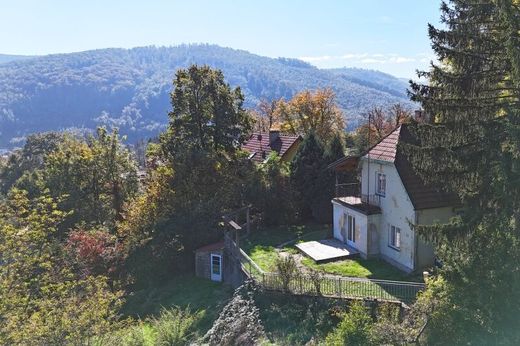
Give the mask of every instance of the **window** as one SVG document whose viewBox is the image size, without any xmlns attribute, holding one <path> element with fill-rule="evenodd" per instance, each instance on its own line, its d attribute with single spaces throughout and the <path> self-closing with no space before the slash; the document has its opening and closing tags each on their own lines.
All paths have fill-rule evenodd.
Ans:
<svg viewBox="0 0 520 346">
<path fill-rule="evenodd" d="M 384 197 L 386 194 L 386 175 L 382 173 L 376 172 L 376 194 Z"/>
<path fill-rule="evenodd" d="M 399 227 L 391 226 L 390 225 L 389 245 L 391 247 L 396 249 L 400 249 L 401 234 L 401 230 Z"/>
<path fill-rule="evenodd" d="M 216 255 L 213 255 L 211 259 L 212 259 L 212 273 L 216 275 L 220 275 L 221 269 L 221 257 Z"/>
<path fill-rule="evenodd" d="M 356 224 L 355 217 L 348 215 L 347 220 L 347 240 L 353 242 L 355 242 L 355 228 Z"/>
</svg>

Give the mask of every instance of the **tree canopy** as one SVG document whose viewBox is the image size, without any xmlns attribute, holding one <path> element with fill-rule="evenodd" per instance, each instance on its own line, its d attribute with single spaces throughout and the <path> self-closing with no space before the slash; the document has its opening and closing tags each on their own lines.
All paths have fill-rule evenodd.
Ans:
<svg viewBox="0 0 520 346">
<path fill-rule="evenodd" d="M 204 150 L 212 149 L 217 152 L 222 151 L 231 152 L 237 149 L 250 131 L 252 124 L 251 119 L 243 108 L 244 99 L 239 87 L 232 89 L 224 80 L 224 76 L 220 70 L 214 70 L 207 66 L 193 65 L 186 70 L 182 69 L 177 72 L 174 82 L 174 89 L 171 95 L 172 110 L 169 114 L 170 120 L 169 128 L 162 141 L 168 152 L 173 153 L 189 148 Z"/>
<path fill-rule="evenodd" d="M 520 340 L 515 317 L 520 314 L 520 276 L 518 270 L 520 246 L 519 227 L 520 195 L 516 187 L 519 181 L 520 115 L 520 76 L 519 71 L 520 43 L 520 12 L 518 3 L 511 1 L 466 1 L 454 0 L 442 4 L 442 21 L 446 28 L 428 27 L 432 46 L 440 61 L 432 66 L 431 70 L 420 74 L 430 82 L 426 85 L 412 84 L 413 99 L 420 102 L 432 118 L 432 123 L 412 126 L 417 145 L 403 146 L 415 169 L 425 181 L 456 193 L 462 202 L 462 208 L 449 224 L 416 227 L 418 233 L 432 241 L 443 264 L 440 274 L 445 280 L 444 289 L 433 298 L 438 303 L 426 333 L 430 343 L 481 344 L 517 344 Z"/>
</svg>

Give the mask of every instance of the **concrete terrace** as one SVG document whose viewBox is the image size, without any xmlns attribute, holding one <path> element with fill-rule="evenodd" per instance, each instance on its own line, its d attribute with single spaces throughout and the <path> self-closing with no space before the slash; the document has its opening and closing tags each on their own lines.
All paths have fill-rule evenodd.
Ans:
<svg viewBox="0 0 520 346">
<path fill-rule="evenodd" d="M 312 241 L 301 243 L 295 245 L 300 251 L 312 259 L 317 263 L 321 263 L 325 262 L 338 260 L 356 256 L 360 254 L 358 251 L 335 239 L 324 239 L 326 240 Z"/>
</svg>

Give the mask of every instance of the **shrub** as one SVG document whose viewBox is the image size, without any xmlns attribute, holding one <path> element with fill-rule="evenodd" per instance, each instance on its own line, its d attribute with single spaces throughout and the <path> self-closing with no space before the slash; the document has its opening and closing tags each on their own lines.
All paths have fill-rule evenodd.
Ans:
<svg viewBox="0 0 520 346">
<path fill-rule="evenodd" d="M 183 309 L 176 307 L 169 309 L 162 309 L 159 317 L 152 319 L 152 325 L 154 329 L 156 337 L 155 340 L 155 344 L 160 346 L 165 345 L 186 345 L 194 336 L 193 331 L 193 326 L 201 317 L 201 313 L 192 313 L 189 308 Z"/>
<path fill-rule="evenodd" d="M 279 275 L 282 282 L 282 287 L 284 291 L 289 291 L 289 286 L 291 282 L 296 276 L 298 273 L 298 269 L 295 261 L 292 256 L 284 256 L 282 257 L 278 257 L 275 264 L 276 268 L 276 271 Z"/>
<path fill-rule="evenodd" d="M 147 345 L 152 343 L 146 339 L 145 332 L 145 325 L 141 322 L 138 324 L 129 326 L 107 334 L 100 338 L 94 341 L 94 346 L 142 346 Z"/>
<path fill-rule="evenodd" d="M 368 345 L 372 344 L 371 334 L 372 330 L 373 322 L 367 310 L 361 302 L 353 302 L 348 313 L 346 314 L 335 329 L 326 337 L 325 344 L 333 346 L 342 345 Z"/>
<path fill-rule="evenodd" d="M 108 275 L 113 276 L 119 271 L 123 258 L 122 248 L 117 242 L 116 237 L 103 230 L 94 230 L 90 231 L 82 230 L 76 230 L 71 232 L 68 236 L 65 247 L 69 256 L 83 277 L 90 275 Z"/>
<path fill-rule="evenodd" d="M 321 272 L 317 270 L 311 270 L 309 273 L 309 277 L 314 287 L 316 294 L 321 295 L 321 286 L 323 282 L 324 278 L 324 274 Z"/>
</svg>

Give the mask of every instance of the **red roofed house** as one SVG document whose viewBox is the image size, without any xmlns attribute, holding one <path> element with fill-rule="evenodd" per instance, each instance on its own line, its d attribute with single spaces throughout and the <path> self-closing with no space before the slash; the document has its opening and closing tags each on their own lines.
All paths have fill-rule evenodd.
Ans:
<svg viewBox="0 0 520 346">
<path fill-rule="evenodd" d="M 267 133 L 254 132 L 246 142 L 242 145 L 242 149 L 250 152 L 250 159 L 258 163 L 264 162 L 271 152 L 275 152 L 280 156 L 283 161 L 290 162 L 294 157 L 302 140 L 302 137 L 298 135 L 289 135 L 281 134 L 279 130 L 272 129 Z"/>
<path fill-rule="evenodd" d="M 454 213 L 459 202 L 456 196 L 442 191 L 440 187 L 426 186 L 415 172 L 405 156 L 398 147 L 398 142 L 410 140 L 411 136 L 406 125 L 401 125 L 369 150 L 363 155 L 343 158 L 330 165 L 338 172 L 360 169 L 360 184 L 336 184 L 336 198 L 332 199 L 333 209 L 333 230 L 335 238 L 345 243 L 365 258 L 378 257 L 407 272 L 419 270 L 433 264 L 435 257 L 432 246 L 422 239 L 411 229 L 410 224 L 431 224 L 435 222 L 446 222 Z"/>
</svg>

